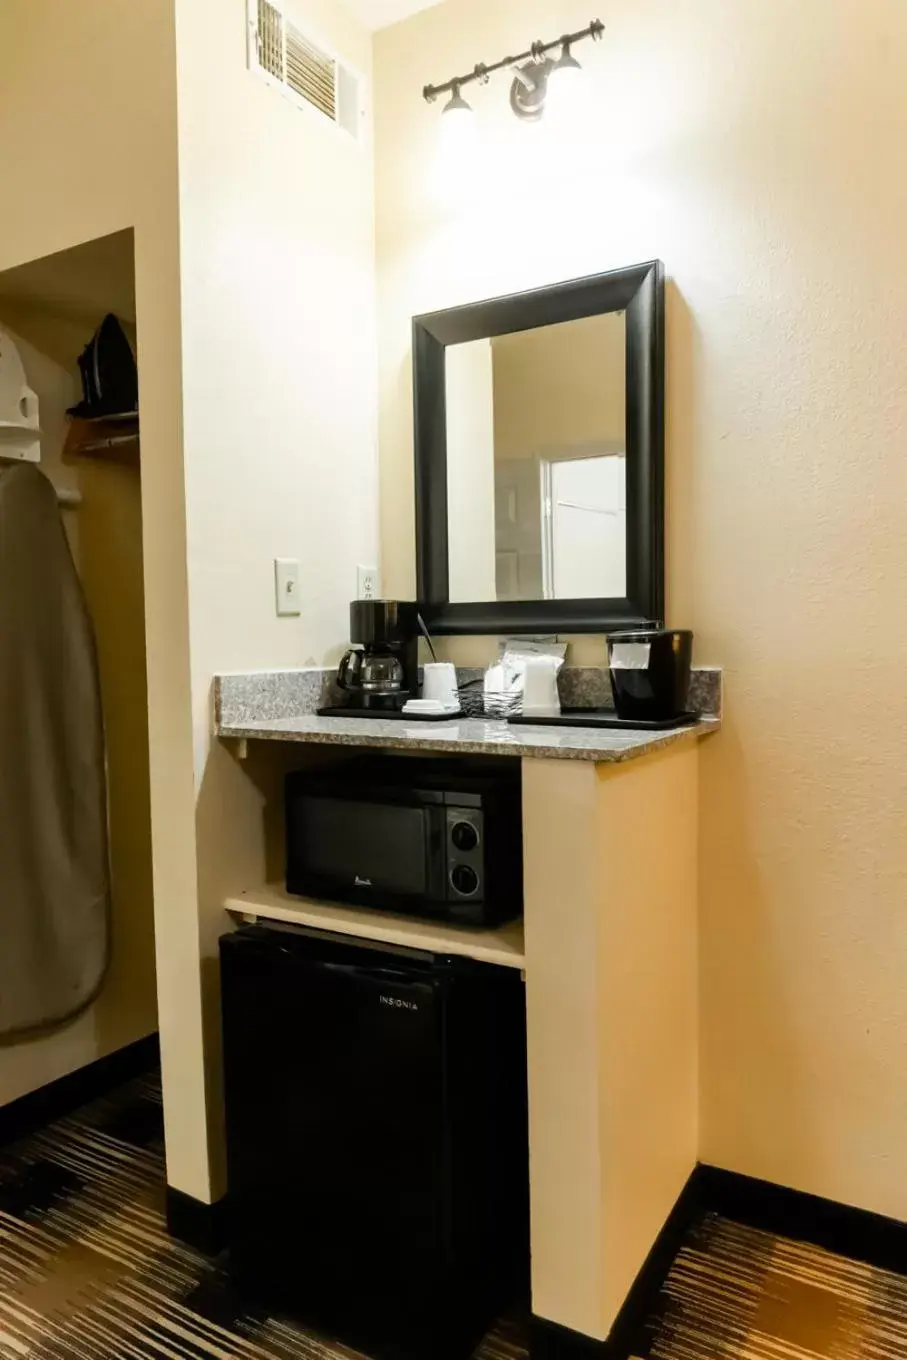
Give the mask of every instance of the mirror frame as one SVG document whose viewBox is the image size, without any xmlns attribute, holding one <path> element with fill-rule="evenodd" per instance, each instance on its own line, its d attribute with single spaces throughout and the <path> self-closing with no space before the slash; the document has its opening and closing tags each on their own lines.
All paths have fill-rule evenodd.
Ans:
<svg viewBox="0 0 907 1360">
<path fill-rule="evenodd" d="M 438 634 L 598 633 L 661 624 L 664 614 L 664 511 L 665 275 L 661 260 L 413 318 L 417 594 L 427 629 Z M 626 357 L 627 595 L 612 599 L 451 602 L 449 596 L 446 346 L 528 330 L 617 311 L 626 312 Z"/>
</svg>

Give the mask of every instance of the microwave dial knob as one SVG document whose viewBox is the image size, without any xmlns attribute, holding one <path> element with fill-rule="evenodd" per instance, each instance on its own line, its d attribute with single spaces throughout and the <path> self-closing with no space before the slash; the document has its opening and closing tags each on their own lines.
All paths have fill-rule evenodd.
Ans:
<svg viewBox="0 0 907 1360">
<path fill-rule="evenodd" d="M 473 868 L 467 865 L 458 865 L 451 871 L 451 882 L 455 890 L 460 896 L 467 897 L 474 896 L 479 887 L 479 876 Z"/>
<path fill-rule="evenodd" d="M 479 833 L 473 822 L 461 821 L 454 824 L 451 833 L 451 837 L 454 848 L 462 853 L 469 853 L 475 850 L 479 843 Z"/>
</svg>

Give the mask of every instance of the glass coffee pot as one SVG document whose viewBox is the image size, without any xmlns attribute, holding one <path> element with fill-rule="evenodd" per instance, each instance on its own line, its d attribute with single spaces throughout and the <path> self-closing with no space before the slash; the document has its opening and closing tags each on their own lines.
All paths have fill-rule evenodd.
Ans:
<svg viewBox="0 0 907 1360">
<path fill-rule="evenodd" d="M 337 681 L 340 688 L 356 697 L 363 707 L 397 707 L 403 697 L 407 695 L 405 671 L 399 655 L 388 650 L 373 650 L 367 646 L 360 649 L 350 649 L 344 656 L 340 664 Z"/>
</svg>

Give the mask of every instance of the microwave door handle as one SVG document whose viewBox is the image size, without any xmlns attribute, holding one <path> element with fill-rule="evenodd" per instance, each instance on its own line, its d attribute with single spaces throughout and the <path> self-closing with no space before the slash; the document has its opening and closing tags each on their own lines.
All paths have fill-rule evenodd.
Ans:
<svg viewBox="0 0 907 1360">
<path fill-rule="evenodd" d="M 428 886 L 430 899 L 437 903 L 444 903 L 448 898 L 447 885 L 446 809 L 446 808 L 443 806 L 425 807 L 424 812 L 426 833 L 425 842 L 426 859 L 425 870 L 425 880 Z"/>
</svg>

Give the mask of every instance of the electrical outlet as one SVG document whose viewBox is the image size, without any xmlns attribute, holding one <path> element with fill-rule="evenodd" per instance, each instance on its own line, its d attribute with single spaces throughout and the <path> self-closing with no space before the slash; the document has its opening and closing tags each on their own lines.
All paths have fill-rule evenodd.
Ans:
<svg viewBox="0 0 907 1360">
<path fill-rule="evenodd" d="M 274 559 L 276 612 L 278 616 L 299 616 L 301 612 L 299 575 L 300 567 L 298 560 L 288 559 Z"/>
<path fill-rule="evenodd" d="M 371 600 L 379 598 L 380 586 L 378 568 L 359 565 L 358 570 L 358 579 L 357 598 L 361 600 Z"/>
</svg>

